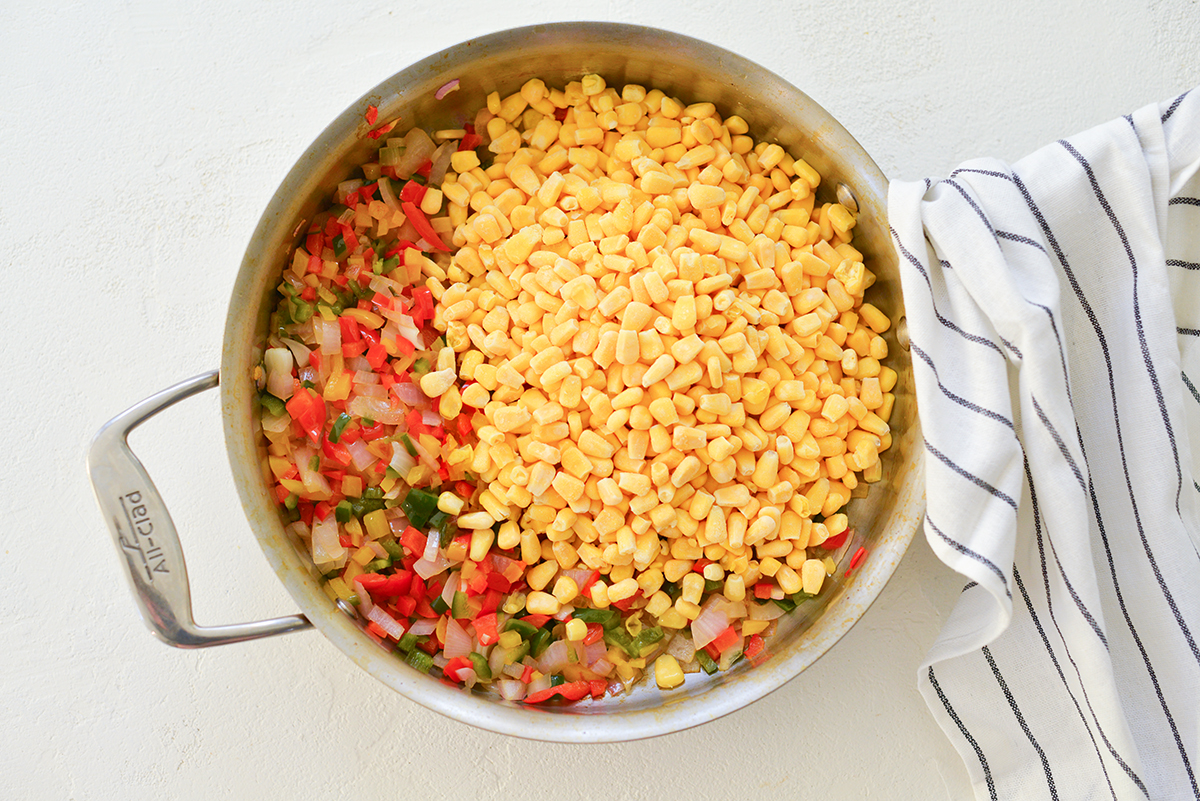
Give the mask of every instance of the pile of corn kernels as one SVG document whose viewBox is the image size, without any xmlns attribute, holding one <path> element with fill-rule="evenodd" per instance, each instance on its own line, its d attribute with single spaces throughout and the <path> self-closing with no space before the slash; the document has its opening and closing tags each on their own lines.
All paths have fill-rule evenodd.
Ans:
<svg viewBox="0 0 1200 801">
<path fill-rule="evenodd" d="M 527 566 L 527 611 L 554 615 L 565 604 L 605 607 L 637 596 L 660 626 L 680 630 L 699 615 L 705 582 L 718 582 L 725 599 L 742 601 L 753 586 L 772 581 L 775 596 L 818 593 L 831 567 L 809 552 L 850 525 L 842 510 L 860 484 L 879 480 L 897 374 L 885 365 L 888 317 L 862 298 L 875 279 L 851 241 L 856 216 L 840 203 L 815 205 L 818 172 L 777 145 L 753 141 L 744 119 L 719 117 L 713 103 L 684 104 L 660 92 L 629 84 L 618 91 L 591 74 L 559 91 L 533 79 L 508 98 L 492 95 L 481 116 L 493 162 L 484 167 L 473 150 L 456 153 L 442 188 L 457 250 L 443 280 L 429 279 L 438 306 L 435 324 L 449 343 L 420 385 L 449 417 L 467 405 L 483 412 L 478 444 L 450 456 L 480 477 L 481 490 L 457 519 L 459 527 L 473 532 L 471 552 L 515 548 Z M 603 575 L 582 598 L 577 584 L 561 572 L 584 566 Z M 748 635 L 768 624 L 746 619 L 741 633 Z M 674 601 L 661 587 L 675 581 L 683 590 Z"/>
</svg>

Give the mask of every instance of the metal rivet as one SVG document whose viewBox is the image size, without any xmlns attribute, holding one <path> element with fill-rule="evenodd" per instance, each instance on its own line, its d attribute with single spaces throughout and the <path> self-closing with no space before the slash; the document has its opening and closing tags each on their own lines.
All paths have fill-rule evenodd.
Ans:
<svg viewBox="0 0 1200 801">
<path fill-rule="evenodd" d="M 337 607 L 345 614 L 349 617 L 356 619 L 358 616 L 356 607 L 344 598 L 338 598 L 336 602 Z"/>
<path fill-rule="evenodd" d="M 896 336 L 897 342 L 905 351 L 909 351 L 911 342 L 906 317 L 901 317 L 897 323 L 896 328 Z"/>
<path fill-rule="evenodd" d="M 850 187 L 843 182 L 839 182 L 837 186 L 836 193 L 837 201 L 852 213 L 857 214 L 859 210 L 857 199 Z"/>
</svg>

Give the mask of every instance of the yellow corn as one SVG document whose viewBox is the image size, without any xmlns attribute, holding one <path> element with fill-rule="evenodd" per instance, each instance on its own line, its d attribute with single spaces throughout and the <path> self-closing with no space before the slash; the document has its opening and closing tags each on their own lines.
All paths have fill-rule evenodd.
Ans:
<svg viewBox="0 0 1200 801">
<path fill-rule="evenodd" d="M 654 662 L 655 681 L 660 689 L 672 689 L 681 685 L 684 681 L 684 674 L 675 657 L 669 654 L 662 654 Z"/>
</svg>

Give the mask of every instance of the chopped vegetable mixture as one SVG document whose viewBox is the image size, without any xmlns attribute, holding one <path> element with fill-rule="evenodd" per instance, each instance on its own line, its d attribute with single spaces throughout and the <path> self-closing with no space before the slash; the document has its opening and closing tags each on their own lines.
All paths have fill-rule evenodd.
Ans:
<svg viewBox="0 0 1200 801">
<path fill-rule="evenodd" d="M 510 702 L 577 701 L 625 691 L 651 666 L 660 689 L 678 687 L 686 674 L 766 661 L 777 619 L 819 593 L 855 536 L 842 507 L 881 477 L 897 374 L 885 365 L 888 318 L 862 298 L 875 279 L 852 244 L 855 215 L 841 204 L 815 203 L 818 172 L 777 145 L 754 141 L 740 116 L 720 117 L 713 103 L 688 104 L 641 86 L 608 87 L 600 76 L 589 75 L 558 90 L 534 78 L 506 99 L 493 93 L 473 120 L 458 129 L 392 134 L 399 120 L 380 122 L 373 106 L 364 115 L 379 150 L 311 223 L 283 273 L 258 381 L 275 495 L 294 535 L 326 577 L 327 593 L 355 605 L 368 634 L 414 667 L 466 686 L 489 685 Z"/>
</svg>

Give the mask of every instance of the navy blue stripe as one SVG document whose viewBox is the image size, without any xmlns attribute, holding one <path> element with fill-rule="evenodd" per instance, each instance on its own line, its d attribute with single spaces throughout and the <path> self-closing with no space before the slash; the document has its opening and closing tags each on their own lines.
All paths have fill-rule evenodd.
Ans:
<svg viewBox="0 0 1200 801">
<path fill-rule="evenodd" d="M 1032 404 L 1038 417 L 1053 438 L 1062 456 L 1067 462 L 1083 491 L 1087 491 L 1086 483 L 1079 467 L 1069 452 L 1063 440 L 1044 412 L 1036 398 L 1031 396 Z"/>
<path fill-rule="evenodd" d="M 933 446 L 925 438 L 924 442 L 926 449 L 936 457 L 944 464 L 962 477 L 1006 503 L 1016 512 L 1018 508 L 1017 502 L 1012 497 L 980 478 L 970 473 L 955 463 Z"/>
<path fill-rule="evenodd" d="M 1117 576 L 1116 567 L 1094 487 L 1091 483 L 1089 467 L 1089 493 L 1113 583 L 1114 593 L 1127 628 L 1140 654 L 1161 708 L 1174 737 L 1175 742 L 1195 795 L 1200 796 L 1188 757 L 1177 728 L 1161 690 L 1155 671 L 1126 606 Z M 1132 503 L 1133 497 L 1124 451 L 1118 412 L 1112 363 L 1107 344 L 1095 315 L 1043 215 L 1028 190 L 1018 176 L 1013 174 L 1012 178 L 1041 227 L 1045 238 L 1050 244 L 1094 330 L 1105 358 L 1119 450 Z M 1087 456 L 1081 438 L 1080 443 L 1086 464 Z"/>
<path fill-rule="evenodd" d="M 1200 270 L 1200 263 L 1193 262 L 1176 259 L 1167 259 L 1166 262 L 1167 266 L 1173 267 L 1177 267 L 1188 270 Z"/>
<path fill-rule="evenodd" d="M 1172 198 L 1168 201 L 1168 206 L 1173 205 L 1187 205 L 1200 206 L 1200 198 L 1194 197 L 1177 196 Z"/>
<path fill-rule="evenodd" d="M 1027 299 L 1027 303 L 1042 310 L 1050 320 L 1050 328 L 1054 333 L 1054 337 L 1058 347 L 1058 362 L 1062 367 L 1062 379 L 1067 388 L 1067 400 L 1074 410 L 1075 400 L 1070 391 L 1070 381 L 1068 380 L 1066 351 L 1062 349 L 1062 338 L 1058 333 L 1058 326 L 1055 322 L 1054 315 L 1050 308 Z M 1046 233 L 1045 221 L 1017 176 L 992 170 L 978 169 L 957 169 L 951 174 L 968 173 L 993 177 L 1012 183 L 1019 188 L 1031 210 L 1036 215 L 1044 233 Z M 1035 247 L 1045 254 L 1046 250 L 1039 242 L 1029 237 L 996 230 L 996 236 L 1012 241 Z M 1062 254 L 1055 244 L 1055 251 L 1061 258 Z"/>
<path fill-rule="evenodd" d="M 1173 454 L 1178 483 L 1175 498 L 1175 506 L 1178 514 L 1183 484 L 1182 471 L 1177 447 L 1165 401 L 1149 351 L 1141 315 L 1138 286 L 1139 273 L 1138 266 L 1128 239 L 1115 214 L 1101 190 L 1090 165 L 1069 142 L 1062 142 L 1063 147 L 1069 151 L 1083 167 L 1095 194 L 1121 241 L 1132 270 L 1133 280 L 1133 312 L 1140 349 Z M 1196 661 L 1200 665 L 1200 651 L 1187 625 L 1178 609 L 1176 601 L 1162 576 L 1145 534 L 1125 461 L 1124 451 L 1122 446 L 1122 462 L 1130 495 L 1131 508 L 1136 526 L 1149 562 L 1157 582 Z"/>
<path fill-rule="evenodd" d="M 1186 374 L 1181 372 L 1182 378 L 1185 384 L 1191 393 L 1194 399 L 1200 404 L 1200 394 L 1196 387 Z"/>
<path fill-rule="evenodd" d="M 1174 100 L 1166 112 L 1162 116 L 1160 120 L 1161 123 L 1165 124 L 1169 118 L 1173 115 L 1184 98 L 1192 91 L 1190 90 L 1182 94 Z"/>
<path fill-rule="evenodd" d="M 951 321 L 941 315 L 937 308 L 933 298 L 932 281 L 920 261 L 903 246 L 895 230 L 891 228 L 891 233 L 898 250 L 921 274 L 930 290 L 930 298 L 935 316 L 942 325 L 970 341 L 991 348 L 1007 360 L 1007 358 L 999 345 L 984 337 L 968 333 L 964 331 Z"/>
<path fill-rule="evenodd" d="M 1064 647 L 1064 652 L 1075 668 L 1081 692 L 1092 716 L 1092 723 L 1090 724 L 1069 684 L 1024 584 L 1019 572 L 1014 564 L 1013 574 L 1016 584 L 1032 620 L 1065 691 L 1071 699 L 1087 734 L 1091 740 L 1111 795 L 1116 800 L 1115 792 L 1108 774 L 1107 768 L 1092 730 L 1093 723 L 1111 756 L 1115 759 L 1126 774 L 1142 791 L 1149 798 L 1148 791 L 1140 779 L 1114 749 L 1104 733 L 1091 707 L 1082 678 L 1066 644 L 1058 631 Z M 1047 583 L 1047 607 L 1056 629 L 1058 628 L 1050 604 L 1050 593 Z"/>
<path fill-rule="evenodd" d="M 946 711 L 964 738 L 971 746 L 981 766 L 990 799 L 994 801 L 999 801 L 989 766 L 981 748 L 975 738 L 971 735 L 954 709 L 937 681 L 932 666 L 927 669 L 928 680 L 933 688 Z"/>
<path fill-rule="evenodd" d="M 999 670 L 989 648 L 984 645 L 982 652 L 1014 715 L 1025 735 L 1037 753 L 1042 765 L 1046 778 L 1051 799 L 1057 801 L 1058 795 L 1048 760 L 1043 750 L 1033 735 L 1010 690 Z"/>
<path fill-rule="evenodd" d="M 1049 594 L 1049 583 L 1044 545 L 1048 542 L 1060 577 L 1079 613 L 1107 650 L 1109 646 L 1106 636 L 1093 615 L 1086 607 L 1068 577 L 1048 532 L 1043 533 L 1042 518 L 1028 461 L 1025 457 L 1023 464 L 1034 518 L 1035 534 L 1041 560 L 1043 577 Z M 1089 487 L 1094 503 L 1095 499 L 1094 491 Z"/>
<path fill-rule="evenodd" d="M 965 408 L 1003 424 L 1015 433 L 1015 427 L 1011 420 L 998 413 L 982 407 L 952 392 L 942 383 L 937 369 L 931 358 L 915 343 L 910 343 L 911 352 L 915 353 L 919 358 L 927 364 L 932 371 L 939 389 L 950 399 Z"/>
<path fill-rule="evenodd" d="M 1005 231 L 996 231 L 995 234 L 999 238 L 1031 246 L 1045 253 L 1045 249 L 1041 244 L 1030 238 L 1025 236 Z"/>
<path fill-rule="evenodd" d="M 927 525 L 939 538 L 956 551 L 982 564 L 998 576 L 1004 586 L 1006 595 L 1011 599 L 1012 597 L 1008 579 L 1001 569 L 989 559 L 943 533 L 926 513 L 925 521 Z M 968 584 L 963 590 L 969 589 L 972 584 Z"/>
<path fill-rule="evenodd" d="M 996 238 L 996 232 L 994 228 L 983 211 L 960 184 L 950 179 L 942 182 L 949 185 L 959 192 L 968 204 L 975 212 L 992 236 Z"/>
</svg>

